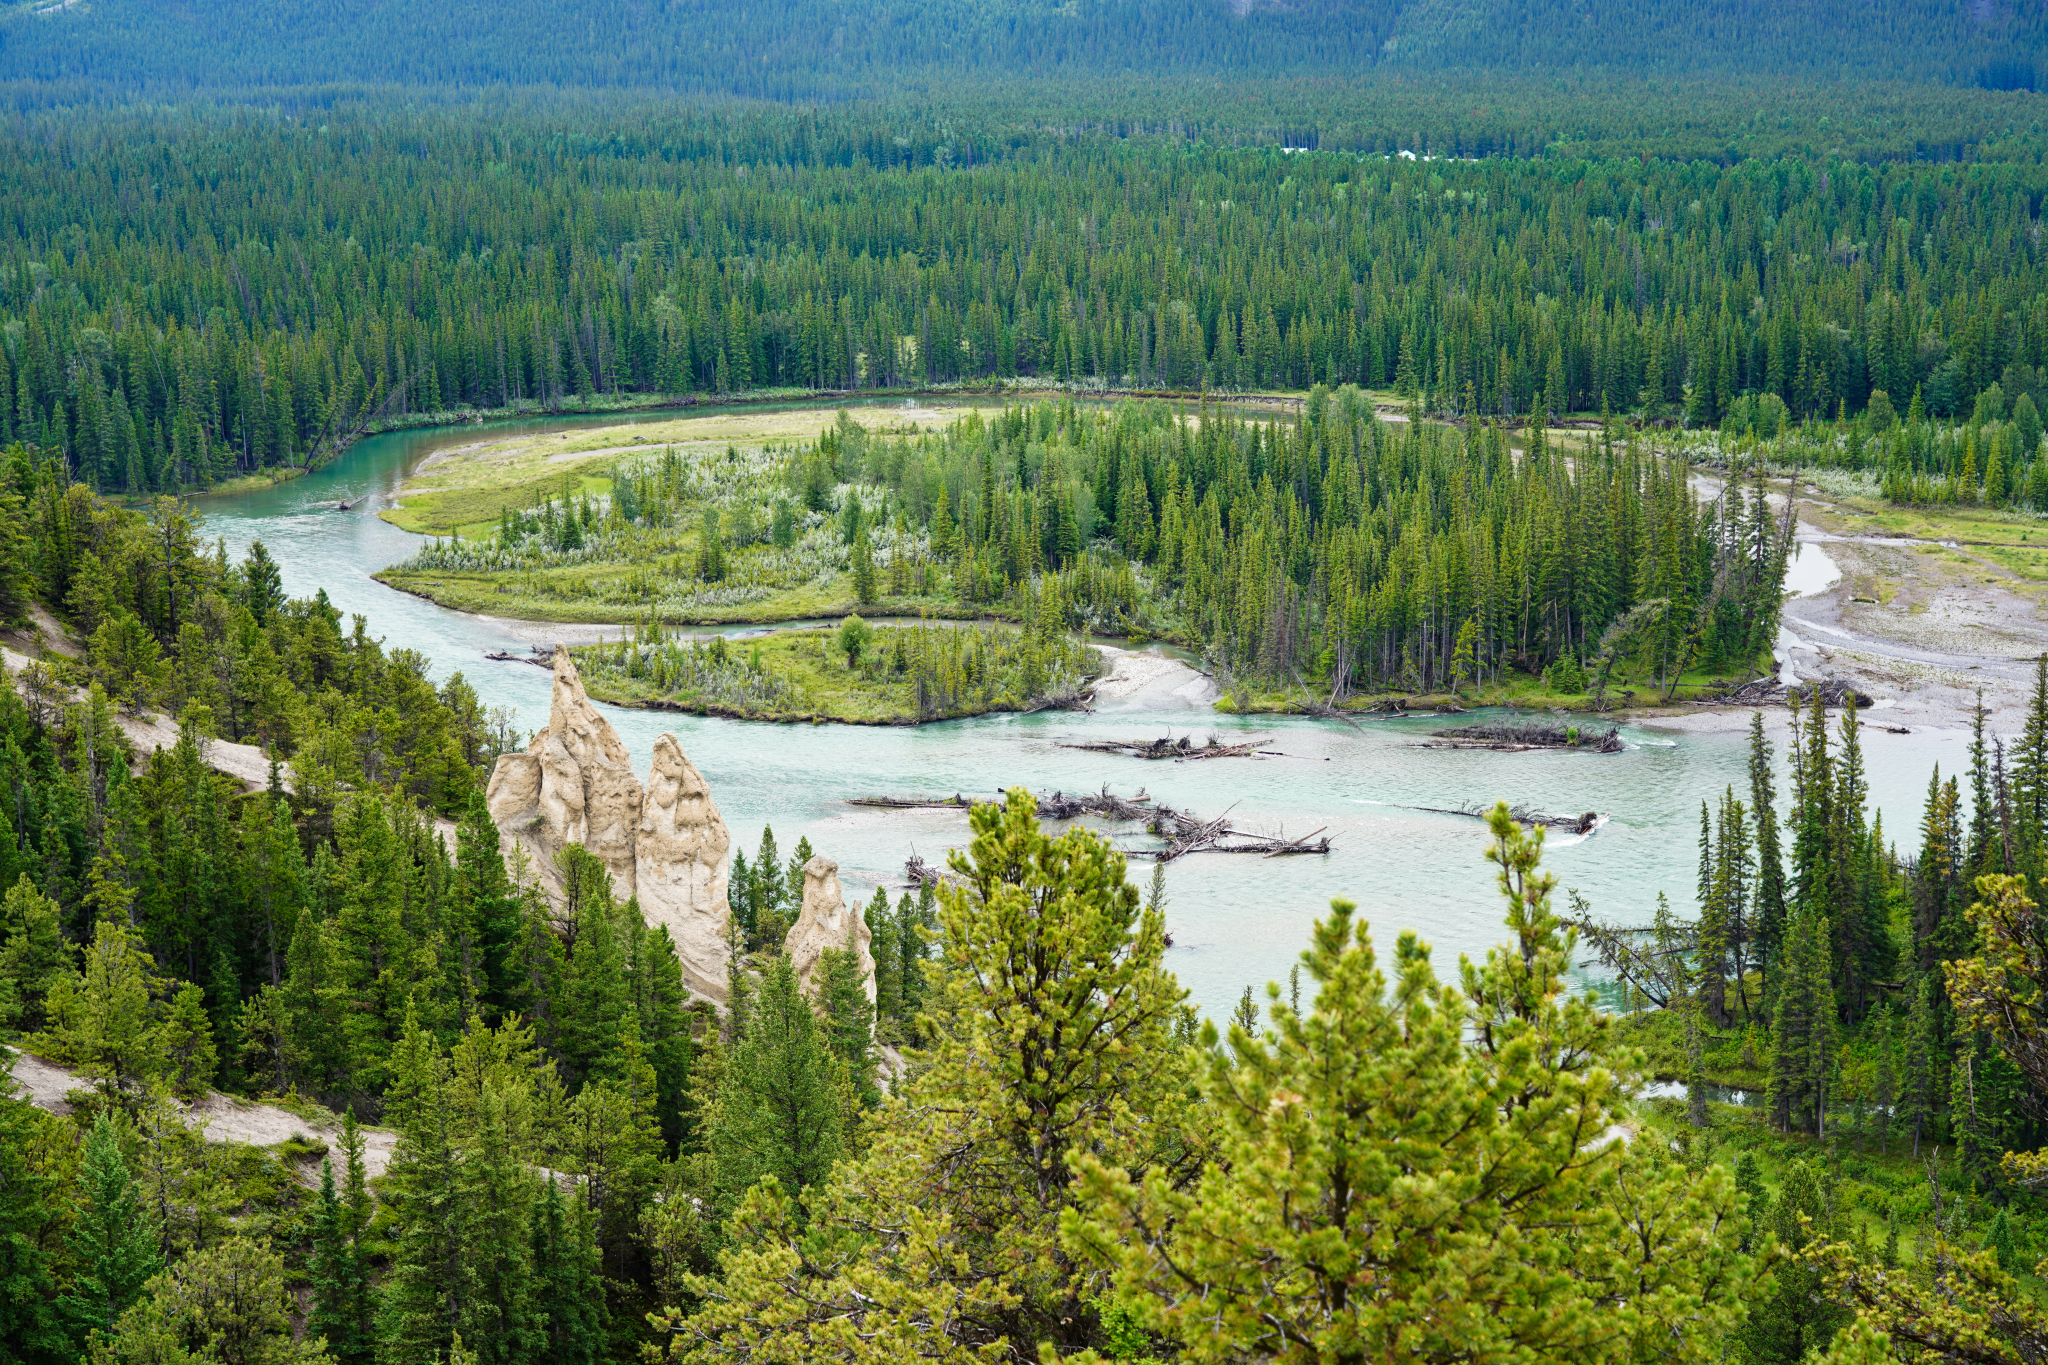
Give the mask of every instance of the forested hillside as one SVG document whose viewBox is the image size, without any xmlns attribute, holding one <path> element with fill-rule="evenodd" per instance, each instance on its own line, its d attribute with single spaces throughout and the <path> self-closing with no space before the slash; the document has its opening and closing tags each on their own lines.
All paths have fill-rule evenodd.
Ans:
<svg viewBox="0 0 2048 1365">
<path fill-rule="evenodd" d="M 306 121 L 227 115 L 176 119 L 131 114 L 86 123 L 39 117 L 0 142 L 0 174 L 12 191 L 0 269 L 0 433 L 64 451 L 80 479 L 109 491 L 188 487 L 326 456 L 371 422 L 421 413 L 773 388 L 888 389 L 1016 377 L 1190 390 L 1356 383 L 1422 397 L 1433 410 L 1518 418 L 1536 406 L 1717 423 L 1741 394 L 1770 392 L 1796 417 L 1859 410 L 1877 388 L 1901 404 L 1918 388 L 1933 413 L 1963 412 L 2012 365 L 2048 366 L 2048 295 L 2037 220 L 2048 177 L 2037 160 L 1956 166 L 1787 159 L 1718 165 L 1556 157 L 1458 162 L 1226 149 L 1145 137 L 1021 135 L 927 126 L 910 142 L 861 117 L 679 115 L 645 126 L 457 114 Z"/>
<path fill-rule="evenodd" d="M 418 6 L 387 0 L 342 9 L 299 1 L 256 9 L 210 0 L 172 6 L 159 0 L 99 0 L 76 7 L 18 0 L 5 11 L 0 76 L 131 88 L 234 88 L 332 85 L 660 87 L 781 98 L 871 93 L 909 77 L 940 83 L 978 77 L 1075 77 L 1202 72 L 1271 76 L 1292 72 L 1361 74 L 1581 68 L 1614 72 L 1910 79 L 2032 89 L 2044 49 L 2041 13 L 2030 5 L 1946 0 L 1830 0 L 1782 6 L 1739 0 L 1542 0 L 1318 0 L 1309 4 L 1100 0 L 1058 6 L 1041 0 L 899 0 L 863 8 L 814 0 L 794 6 L 646 0 L 617 7 L 583 3 Z"/>
</svg>

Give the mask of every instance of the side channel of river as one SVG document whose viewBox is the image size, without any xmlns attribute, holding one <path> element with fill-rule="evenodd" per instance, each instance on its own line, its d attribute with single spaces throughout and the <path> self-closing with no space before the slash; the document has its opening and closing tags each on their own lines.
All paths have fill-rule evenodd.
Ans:
<svg viewBox="0 0 2048 1365">
<path fill-rule="evenodd" d="M 1414 747 L 1432 721 L 1367 722 L 1362 731 L 1304 718 L 1248 720 L 1187 708 L 1156 689 L 1095 713 L 982 718 L 909 729 L 779 726 L 606 708 L 644 775 L 655 736 L 671 730 L 706 777 L 738 845 L 751 855 L 764 823 L 772 824 L 785 857 L 801 835 L 840 863 L 850 897 L 900 883 L 903 860 L 914 851 L 934 861 L 966 838 L 965 816 L 945 812 L 885 813 L 847 807 L 845 798 L 879 792 L 988 794 L 1019 782 L 1035 789 L 1138 791 L 1208 815 L 1230 808 L 1239 825 L 1298 834 L 1325 827 L 1335 842 L 1328 857 L 1191 856 L 1167 869 L 1170 964 L 1201 1007 L 1220 1016 L 1244 988 L 1286 978 L 1315 917 L 1338 895 L 1356 901 L 1385 949 L 1399 928 L 1414 927 L 1435 947 L 1439 972 L 1453 975 L 1458 953 L 1480 954 L 1499 936 L 1499 904 L 1478 821 L 1410 810 L 1503 799 L 1547 810 L 1598 811 L 1610 817 L 1592 837 L 1551 839 L 1547 864 L 1605 915 L 1647 918 L 1661 889 L 1682 914 L 1692 910 L 1699 805 L 1731 783 L 1745 787 L 1746 744 L 1739 734 L 1686 734 L 1625 726 L 1629 749 L 1618 755 L 1444 751 Z M 433 659 L 437 678 L 460 670 L 488 705 L 512 705 L 529 731 L 546 723 L 550 677 L 532 665 L 485 661 L 485 651 L 525 646 L 502 626 L 387 589 L 369 575 L 411 554 L 419 539 L 378 518 L 411 467 L 435 449 L 492 434 L 674 420 L 668 412 L 469 425 L 389 434 L 363 441 L 330 467 L 268 491 L 204 500 L 204 532 L 239 558 L 253 539 L 265 541 L 294 597 L 323 589 L 344 613 L 361 613 L 388 647 L 414 648 Z M 1867 736 L 1872 792 L 1893 838 L 1912 840 L 1931 762 L 1950 772 L 1966 762 L 1964 735 Z M 1172 764 L 1061 749 L 1063 738 L 1147 737 L 1168 731 L 1270 736 L 1287 757 Z M 1118 833 L 1127 846 L 1145 843 L 1135 830 Z"/>
</svg>

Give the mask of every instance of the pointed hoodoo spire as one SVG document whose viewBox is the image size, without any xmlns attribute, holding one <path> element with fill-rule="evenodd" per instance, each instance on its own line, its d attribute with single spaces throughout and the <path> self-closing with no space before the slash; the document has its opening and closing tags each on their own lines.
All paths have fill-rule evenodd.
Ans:
<svg viewBox="0 0 2048 1365">
<path fill-rule="evenodd" d="M 837 862 L 820 854 L 805 864 L 803 898 L 799 917 L 785 937 L 785 950 L 805 992 L 815 998 L 819 965 L 825 949 L 836 948 L 852 950 L 856 955 L 870 1003 L 876 999 L 875 964 L 871 950 L 872 933 L 858 907 L 847 907 L 839 879 Z"/>
<path fill-rule="evenodd" d="M 649 785 L 644 789 L 633 772 L 628 751 L 607 719 L 589 699 L 568 650 L 556 646 L 549 726 L 524 751 L 500 756 L 490 779 L 486 805 L 504 837 L 508 857 L 514 845 L 524 849 L 543 887 L 557 899 L 563 890 L 556 858 L 567 843 L 580 843 L 612 871 L 615 893 L 622 899 L 637 895 L 647 923 L 667 927 L 677 947 L 686 985 L 699 996 L 723 1002 L 726 992 L 727 881 L 725 863 L 730 837 L 706 784 L 671 733 L 657 739 Z"/>
</svg>

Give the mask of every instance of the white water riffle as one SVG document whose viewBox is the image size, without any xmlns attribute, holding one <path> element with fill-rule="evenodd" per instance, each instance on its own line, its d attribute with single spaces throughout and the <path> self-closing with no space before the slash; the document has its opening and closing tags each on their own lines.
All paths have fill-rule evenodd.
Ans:
<svg viewBox="0 0 2048 1365">
<path fill-rule="evenodd" d="M 877 792 L 992 795 L 999 786 L 1137 792 L 1256 828 L 1300 834 L 1325 826 L 1335 842 L 1329 857 L 1194 856 L 1167 868 L 1170 964 L 1204 1009 L 1225 1012 L 1245 986 L 1285 980 L 1315 920 L 1338 895 L 1357 901 L 1385 949 L 1401 927 L 1416 927 L 1435 947 L 1439 972 L 1454 975 L 1458 953 L 1480 954 L 1500 936 L 1500 906 L 1480 821 L 1408 810 L 1504 800 L 1548 811 L 1598 811 L 1609 818 L 1591 838 L 1552 841 L 1548 865 L 1606 916 L 1648 919 L 1660 889 L 1683 914 L 1691 912 L 1699 802 L 1747 785 L 1741 733 L 1696 734 L 1625 727 L 1633 747 L 1619 754 L 1418 749 L 1414 742 L 1443 721 L 1364 721 L 1360 730 L 1313 718 L 1232 718 L 1189 705 L 1194 692 L 1153 686 L 1092 714 L 997 716 L 911 728 L 775 725 L 606 708 L 644 775 L 655 736 L 671 729 L 707 779 L 739 846 L 751 855 L 764 822 L 772 823 L 785 858 L 800 836 L 839 861 L 851 896 L 900 885 L 903 860 L 913 851 L 935 861 L 967 838 L 962 814 L 877 812 L 846 806 L 845 798 Z M 412 554 L 419 540 L 376 517 L 411 466 L 437 447 L 473 441 L 494 428 L 469 426 L 373 437 L 321 472 L 262 492 L 204 500 L 205 532 L 239 558 L 253 538 L 267 543 L 294 597 L 323 588 L 342 612 L 363 614 L 388 647 L 415 648 L 433 659 L 437 678 L 460 669 L 487 705 L 512 705 L 528 731 L 545 725 L 550 676 L 538 667 L 484 660 L 486 650 L 527 647 L 504 626 L 382 587 L 368 575 Z M 1156 763 L 1057 747 L 1065 737 L 1143 738 L 1167 732 L 1271 737 L 1285 758 Z M 1930 760 L 1951 758 L 1915 738 L 1867 748 L 1873 787 L 1891 829 L 1913 828 Z M 570 429 L 635 420 L 612 415 L 498 424 L 497 431 Z M 1136 829 L 1114 832 L 1127 847 L 1150 843 Z"/>
</svg>

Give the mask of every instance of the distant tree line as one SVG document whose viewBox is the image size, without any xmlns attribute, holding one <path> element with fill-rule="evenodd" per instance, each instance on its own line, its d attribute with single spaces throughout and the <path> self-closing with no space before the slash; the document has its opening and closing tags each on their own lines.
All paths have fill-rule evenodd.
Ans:
<svg viewBox="0 0 2048 1365">
<path fill-rule="evenodd" d="M 0 161 L 14 204 L 0 246 L 0 435 L 63 451 L 79 479 L 110 492 L 188 487 L 323 457 L 374 422 L 442 412 L 789 387 L 874 390 L 1012 377 L 1178 389 L 1304 388 L 1315 382 L 1398 389 L 1442 410 L 1519 419 L 1538 407 L 1717 423 L 1746 395 L 1772 395 L 1795 417 L 1860 411 L 1874 390 L 1961 415 L 2014 365 L 2048 366 L 2048 296 L 2035 224 L 2048 179 L 2038 163 L 1945 167 L 1781 160 L 1724 166 L 1612 160 L 1438 162 L 1246 151 L 1108 136 L 960 138 L 910 165 L 878 130 L 809 113 L 763 120 L 690 115 L 628 137 L 599 125 L 427 115 L 415 123 L 217 117 L 196 127 L 124 114 L 9 134 Z"/>
</svg>

